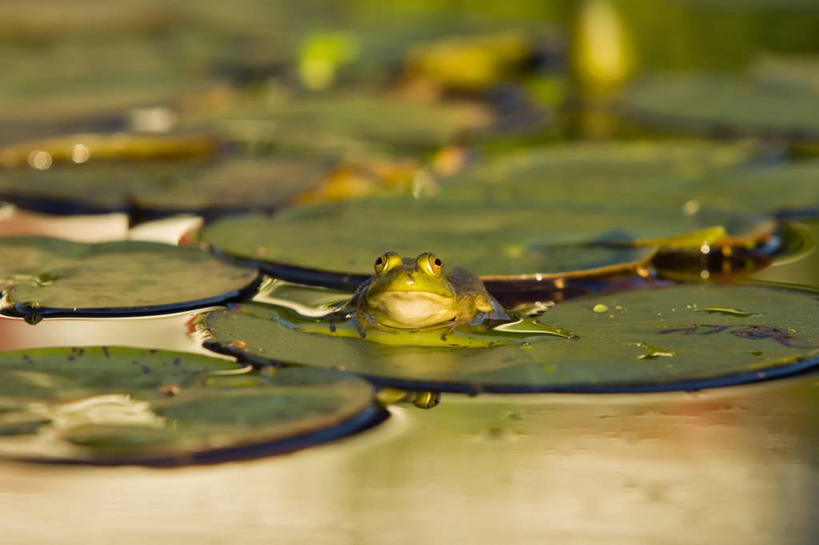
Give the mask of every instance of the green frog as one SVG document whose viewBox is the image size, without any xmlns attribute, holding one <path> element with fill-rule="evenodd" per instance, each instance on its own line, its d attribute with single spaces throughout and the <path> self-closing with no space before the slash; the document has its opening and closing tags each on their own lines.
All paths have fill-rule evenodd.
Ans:
<svg viewBox="0 0 819 545">
<path fill-rule="evenodd" d="M 422 253 L 414 259 L 402 258 L 395 252 L 387 252 L 375 260 L 373 276 L 361 284 L 343 311 L 351 315 L 361 327 L 409 329 L 417 329 L 441 326 L 449 326 L 450 331 L 462 325 L 471 324 L 476 325 L 486 320 L 510 320 L 501 305 L 488 293 L 480 278 L 459 267 L 446 274 L 441 259 L 431 252 Z"/>
</svg>

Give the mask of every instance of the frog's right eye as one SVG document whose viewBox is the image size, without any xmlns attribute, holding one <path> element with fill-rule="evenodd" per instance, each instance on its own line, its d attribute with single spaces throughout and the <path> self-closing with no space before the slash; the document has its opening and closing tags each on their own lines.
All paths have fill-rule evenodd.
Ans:
<svg viewBox="0 0 819 545">
<path fill-rule="evenodd" d="M 374 267 L 376 273 L 382 273 L 388 267 L 393 268 L 390 266 L 397 256 L 396 252 L 387 252 L 380 256 L 375 260 Z M 400 258 L 398 260 L 400 263 Z"/>
</svg>

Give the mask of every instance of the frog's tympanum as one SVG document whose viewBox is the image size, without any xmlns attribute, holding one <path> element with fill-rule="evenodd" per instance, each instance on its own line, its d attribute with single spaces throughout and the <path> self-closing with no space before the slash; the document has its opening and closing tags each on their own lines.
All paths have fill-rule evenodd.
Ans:
<svg viewBox="0 0 819 545">
<path fill-rule="evenodd" d="M 394 252 L 387 252 L 375 260 L 375 274 L 361 285 L 345 308 L 362 327 L 416 329 L 448 324 L 453 328 L 461 325 L 479 323 L 485 320 L 505 320 L 509 319 L 501 306 L 487 291 L 479 278 L 463 269 L 457 268 L 446 274 L 442 261 L 432 253 L 423 253 L 414 259 L 402 258 Z"/>
</svg>

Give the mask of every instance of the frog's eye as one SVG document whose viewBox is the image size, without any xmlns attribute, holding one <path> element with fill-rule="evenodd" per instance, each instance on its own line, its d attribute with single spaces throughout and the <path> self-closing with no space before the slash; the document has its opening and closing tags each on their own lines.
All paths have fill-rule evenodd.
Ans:
<svg viewBox="0 0 819 545">
<path fill-rule="evenodd" d="M 400 264 L 400 257 L 394 252 L 387 252 L 380 256 L 375 260 L 374 267 L 376 273 L 380 273 L 384 272 L 387 267 L 392 268 L 396 261 Z"/>
<path fill-rule="evenodd" d="M 423 269 L 434 275 L 439 276 L 443 273 L 443 265 L 441 259 L 431 252 L 427 252 L 420 255 L 416 260 L 417 265 Z"/>
</svg>

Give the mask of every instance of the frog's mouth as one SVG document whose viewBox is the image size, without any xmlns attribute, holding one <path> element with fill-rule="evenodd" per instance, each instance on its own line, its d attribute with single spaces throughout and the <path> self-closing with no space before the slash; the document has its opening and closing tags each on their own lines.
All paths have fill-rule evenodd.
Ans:
<svg viewBox="0 0 819 545">
<path fill-rule="evenodd" d="M 377 313 L 377 321 L 389 326 L 399 328 L 417 328 L 429 326 L 452 320 L 456 317 L 456 306 L 453 298 L 426 291 L 391 291 L 368 298 L 368 306 Z"/>
</svg>

